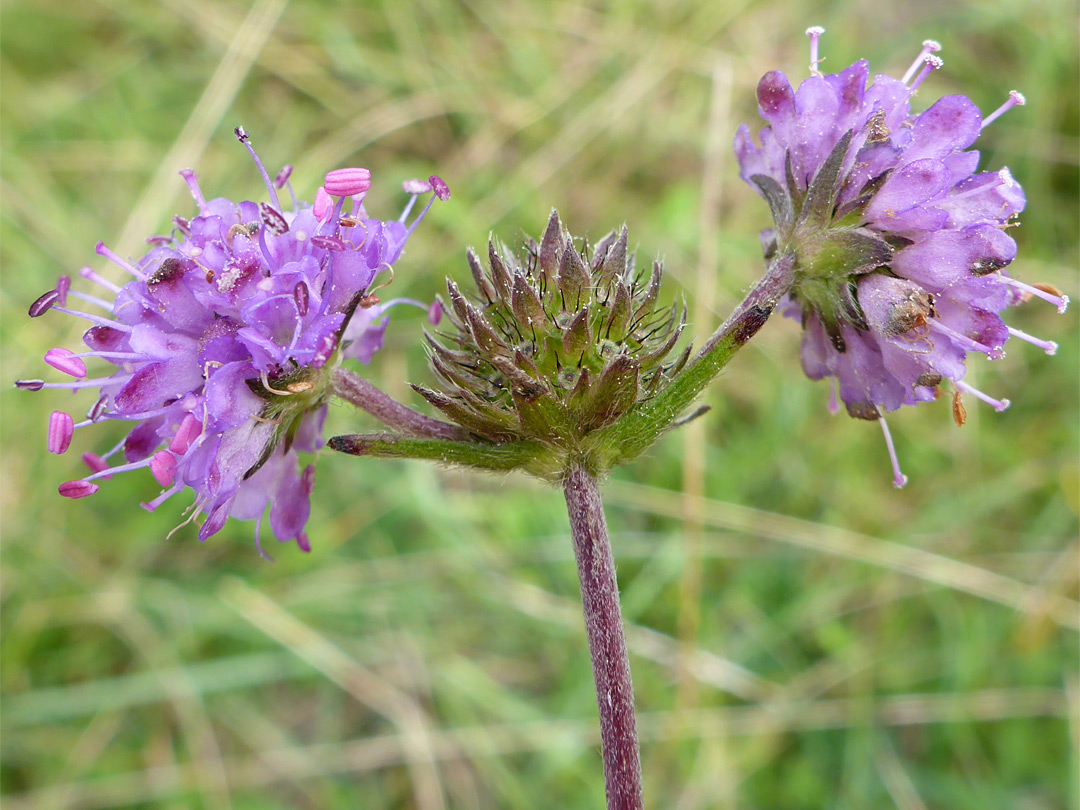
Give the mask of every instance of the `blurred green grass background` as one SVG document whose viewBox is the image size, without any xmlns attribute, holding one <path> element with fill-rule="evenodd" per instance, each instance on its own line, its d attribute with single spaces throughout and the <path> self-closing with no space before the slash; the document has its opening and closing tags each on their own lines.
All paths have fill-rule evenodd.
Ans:
<svg viewBox="0 0 1080 810">
<path fill-rule="evenodd" d="M 1029 103 L 993 125 L 980 143 L 986 168 L 1008 165 L 1029 194 L 1015 275 L 1078 293 L 1077 11 L 1075 2 L 734 1 L 588 4 L 523 0 L 250 3 L 8 0 L 0 22 L 2 379 L 40 376 L 45 349 L 77 340 L 76 323 L 55 315 L 30 323 L 24 310 L 61 273 L 99 262 L 92 248 L 102 238 L 126 255 L 192 205 L 176 169 L 195 166 L 208 194 L 261 199 L 260 180 L 230 130 L 242 122 L 270 167 L 295 163 L 294 182 L 308 199 L 326 169 L 364 164 L 376 175 L 370 209 L 390 218 L 403 202 L 398 182 L 438 171 L 451 185 L 454 199 L 436 207 L 399 264 L 394 293 L 430 298 L 448 273 L 467 277 L 462 247 L 540 230 L 554 205 L 574 231 L 598 236 L 626 220 L 643 259 L 661 254 L 706 335 L 761 271 L 756 231 L 768 224 L 766 206 L 739 181 L 729 146 L 737 124 L 756 119 L 752 88 L 767 69 L 805 75 L 807 25 L 823 24 L 827 71 L 868 56 L 873 71 L 903 72 L 926 36 L 942 40 L 946 65 L 920 92 L 919 104 L 962 91 L 988 112 L 1019 88 Z M 78 474 L 78 454 L 116 442 L 108 428 L 81 434 L 63 459 L 45 453 L 46 417 L 66 396 L 2 391 L 2 788 L 4 808 L 600 808 L 604 802 L 594 698 L 562 495 L 528 481 L 326 455 L 320 460 L 310 531 L 313 553 L 277 548 L 272 566 L 254 554 L 250 524 L 233 523 L 204 546 L 189 527 L 166 539 L 184 504 L 147 514 L 137 506 L 157 493 L 150 475 L 121 477 L 84 502 L 61 501 L 54 486 Z M 1062 344 L 1055 359 L 1019 343 L 1000 364 L 974 361 L 971 378 L 1014 405 L 1001 415 L 969 401 L 966 427 L 953 426 L 947 401 L 898 413 L 890 421 L 910 486 L 896 492 L 877 427 L 826 413 L 827 390 L 799 372 L 796 325 L 775 317 L 708 393 L 709 415 L 615 475 L 606 488 L 640 710 L 649 808 L 1022 808 L 1077 808 L 1078 307 L 1063 317 L 1036 301 L 1009 313 L 1011 324 Z M 414 404 L 404 382 L 430 379 L 417 340 L 423 316 L 402 311 L 368 374 Z M 340 406 L 331 413 L 331 433 L 364 429 L 366 421 Z"/>
</svg>

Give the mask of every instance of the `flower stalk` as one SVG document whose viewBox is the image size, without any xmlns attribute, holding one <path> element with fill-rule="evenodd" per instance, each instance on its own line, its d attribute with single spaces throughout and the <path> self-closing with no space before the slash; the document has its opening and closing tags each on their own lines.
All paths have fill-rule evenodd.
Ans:
<svg viewBox="0 0 1080 810">
<path fill-rule="evenodd" d="M 641 770 L 631 674 L 622 621 L 615 566 L 597 481 L 583 466 L 573 465 L 563 482 L 582 594 L 586 628 L 591 656 L 599 711 L 607 804 L 608 810 L 639 810 L 643 807 Z"/>
</svg>

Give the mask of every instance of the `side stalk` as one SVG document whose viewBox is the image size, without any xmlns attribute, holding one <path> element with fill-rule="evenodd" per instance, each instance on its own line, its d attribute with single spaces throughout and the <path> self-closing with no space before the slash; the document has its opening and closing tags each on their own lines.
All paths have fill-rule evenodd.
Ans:
<svg viewBox="0 0 1080 810">
<path fill-rule="evenodd" d="M 598 700 L 607 803 L 608 810 L 640 810 L 643 806 L 640 762 L 630 667 L 623 629 L 615 567 L 602 504 L 596 479 L 583 466 L 573 465 L 563 482 L 582 593 L 585 621 Z"/>
</svg>

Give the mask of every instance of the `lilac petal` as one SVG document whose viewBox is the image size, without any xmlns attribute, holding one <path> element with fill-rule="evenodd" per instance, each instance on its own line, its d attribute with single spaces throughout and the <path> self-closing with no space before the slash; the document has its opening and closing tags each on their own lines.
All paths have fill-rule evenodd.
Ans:
<svg viewBox="0 0 1080 810">
<path fill-rule="evenodd" d="M 916 207 L 936 196 L 948 187 L 950 176 L 948 170 L 940 160 L 924 159 L 910 163 L 889 177 L 867 207 L 866 218 L 876 224 L 887 221 L 898 214 Z"/>
<path fill-rule="evenodd" d="M 796 173 L 800 176 L 813 176 L 834 148 L 841 133 L 835 132 L 835 122 L 840 106 L 840 100 L 835 88 L 822 77 L 812 76 L 802 82 L 795 94 L 795 115 L 794 142 L 789 144 Z"/>
<path fill-rule="evenodd" d="M 158 429 L 163 423 L 163 419 L 157 418 L 143 421 L 133 429 L 124 440 L 124 457 L 130 463 L 141 461 L 150 456 L 161 445 L 161 440 L 158 434 Z"/>
<path fill-rule="evenodd" d="M 182 356 L 167 361 L 150 363 L 138 369 L 124 385 L 114 399 L 115 410 L 119 413 L 138 413 L 162 406 L 167 401 L 177 399 L 198 387 L 202 380 L 201 372 L 194 360 L 194 356 Z"/>
<path fill-rule="evenodd" d="M 804 331 L 800 348 L 800 357 L 803 370 L 807 377 L 813 380 L 818 380 L 835 373 L 835 365 L 837 354 L 816 315 L 811 313 L 807 315 Z"/>
<path fill-rule="evenodd" d="M 250 390 L 245 381 L 259 377 L 249 363 L 235 362 L 224 365 L 212 372 L 205 384 L 206 411 L 209 418 L 208 423 L 213 431 L 218 433 L 241 426 L 262 410 L 264 402 Z"/>
<path fill-rule="evenodd" d="M 295 454 L 289 454 L 286 458 L 288 464 L 273 483 L 270 517 L 271 527 L 276 537 L 281 541 L 293 539 L 301 533 L 310 515 L 310 496 L 314 479 L 314 468 L 310 466 L 306 468 L 303 477 L 297 474 Z"/>
<path fill-rule="evenodd" d="M 293 447 L 299 452 L 315 453 L 324 445 L 323 430 L 329 406 L 324 406 L 312 412 L 306 413 L 303 417 L 293 442 Z"/>
<path fill-rule="evenodd" d="M 980 134 L 981 115 L 975 104 L 964 95 L 954 95 L 941 98 L 916 118 L 912 132 L 912 141 L 904 153 L 905 161 L 912 161 L 925 158 L 942 159 L 973 144 Z"/>
</svg>

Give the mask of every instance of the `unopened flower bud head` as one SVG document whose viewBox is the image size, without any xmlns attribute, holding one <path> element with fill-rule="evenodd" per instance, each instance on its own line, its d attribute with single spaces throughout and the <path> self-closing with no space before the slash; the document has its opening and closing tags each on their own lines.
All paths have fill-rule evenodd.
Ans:
<svg viewBox="0 0 1080 810">
<path fill-rule="evenodd" d="M 535 452 L 520 465 L 538 477 L 558 481 L 572 457 L 596 470 L 609 470 L 622 449 L 604 445 L 602 428 L 615 423 L 633 407 L 661 390 L 681 372 L 690 350 L 672 355 L 685 323 L 685 308 L 658 303 L 663 265 L 639 271 L 628 247 L 628 230 L 610 234 L 592 248 L 591 257 L 563 227 L 554 210 L 540 242 L 529 241 L 517 256 L 491 241 L 485 265 L 472 250 L 466 255 L 476 290 L 467 295 L 451 280 L 441 315 L 448 337 L 443 340 L 430 339 L 432 368 L 442 384 L 440 390 L 415 387 L 432 405 L 482 443 L 535 442 Z M 442 181 L 430 180 L 437 196 Z"/>
<path fill-rule="evenodd" d="M 802 366 L 811 379 L 833 378 L 850 415 L 882 422 L 898 486 L 904 482 L 882 414 L 904 405 L 936 400 L 943 379 L 982 401 L 1002 403 L 962 382 L 971 353 L 999 360 L 1011 335 L 1051 352 L 1057 346 L 1006 326 L 998 313 L 1034 294 L 1064 309 L 1069 300 L 1055 291 L 1013 280 L 1006 271 L 1016 255 L 1016 244 L 1008 232 L 1026 203 L 1022 189 L 1007 170 L 978 172 L 979 152 L 970 150 L 984 126 L 1024 100 L 1015 90 L 1003 106 L 984 119 L 973 102 L 963 95 L 946 95 L 919 113 L 910 108 L 915 91 L 943 64 L 935 54 L 941 45 L 929 39 L 901 80 L 878 74 L 869 85 L 868 64 L 862 60 L 833 75 L 817 74 L 819 30 L 810 29 L 812 74 L 795 89 L 778 70 L 765 75 L 758 84 L 759 111 L 767 123 L 755 143 L 747 126 L 740 127 L 734 143 L 742 177 L 762 195 L 772 211 L 773 225 L 762 235 L 766 258 L 788 255 L 796 261 L 795 281 L 784 311 L 803 323 Z"/>
</svg>

